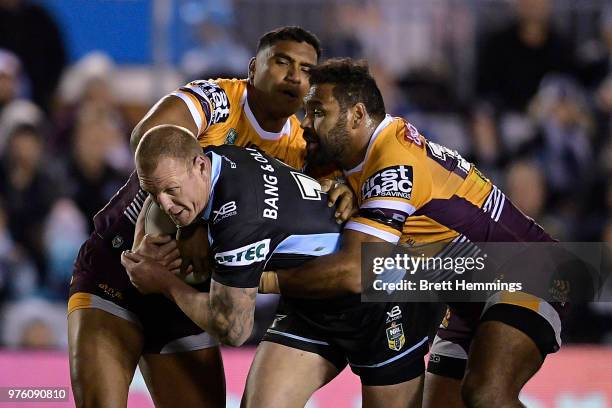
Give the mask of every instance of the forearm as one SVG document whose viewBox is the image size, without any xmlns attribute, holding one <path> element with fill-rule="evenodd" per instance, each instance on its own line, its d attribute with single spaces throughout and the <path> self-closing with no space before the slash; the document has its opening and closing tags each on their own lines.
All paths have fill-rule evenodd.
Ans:
<svg viewBox="0 0 612 408">
<path fill-rule="evenodd" d="M 247 340 L 252 331 L 254 320 L 254 309 L 256 289 L 230 288 L 219 289 L 215 290 L 215 286 L 222 286 L 213 282 L 210 293 L 200 292 L 176 278 L 167 288 L 166 295 L 172 301 L 193 321 L 200 327 L 223 343 L 232 346 L 240 346 Z"/>
<path fill-rule="evenodd" d="M 224 287 L 221 291 L 225 294 L 215 295 L 216 287 L 223 286 L 213 282 L 211 286 L 211 308 L 214 312 L 212 316 L 214 328 L 220 341 L 231 346 L 241 346 L 251 335 L 254 323 L 255 298 L 257 293 L 257 288 L 232 288 Z M 232 292 L 231 297 L 228 292 Z"/>
<path fill-rule="evenodd" d="M 347 256 L 341 252 L 334 254 L 313 259 L 298 267 L 279 270 L 277 272 L 278 282 L 281 294 L 292 297 L 307 298 L 327 298 L 361 293 L 361 277 L 359 261 L 353 256 Z"/>
</svg>

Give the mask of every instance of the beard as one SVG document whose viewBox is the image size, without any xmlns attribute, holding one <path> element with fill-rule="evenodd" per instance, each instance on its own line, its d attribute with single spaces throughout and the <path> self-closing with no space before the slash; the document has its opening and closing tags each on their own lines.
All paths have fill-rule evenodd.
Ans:
<svg viewBox="0 0 612 408">
<path fill-rule="evenodd" d="M 346 151 L 348 149 L 350 136 L 346 128 L 347 122 L 346 113 L 342 113 L 333 128 L 328 132 L 328 136 L 324 140 L 319 138 L 318 147 L 313 151 L 307 151 L 306 160 L 309 166 L 317 167 L 330 166 L 335 166 L 339 168 Z"/>
</svg>

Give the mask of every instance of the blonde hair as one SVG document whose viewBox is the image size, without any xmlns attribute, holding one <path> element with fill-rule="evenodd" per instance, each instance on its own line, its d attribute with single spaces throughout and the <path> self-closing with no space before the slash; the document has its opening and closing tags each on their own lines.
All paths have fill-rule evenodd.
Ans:
<svg viewBox="0 0 612 408">
<path fill-rule="evenodd" d="M 147 173 L 154 171 L 158 163 L 164 158 L 170 158 L 180 160 L 184 160 L 187 167 L 191 165 L 196 157 L 202 154 L 202 149 L 192 132 L 185 128 L 177 125 L 164 124 L 153 127 L 146 132 L 139 143 L 135 153 L 135 160 L 137 168 L 141 171 Z"/>
</svg>

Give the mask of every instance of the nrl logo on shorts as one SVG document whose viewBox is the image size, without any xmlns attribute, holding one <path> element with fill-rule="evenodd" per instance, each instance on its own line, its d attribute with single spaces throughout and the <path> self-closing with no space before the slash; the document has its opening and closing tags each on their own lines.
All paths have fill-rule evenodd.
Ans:
<svg viewBox="0 0 612 408">
<path fill-rule="evenodd" d="M 392 350 L 398 351 L 402 348 L 405 343 L 405 336 L 403 330 L 402 323 L 398 324 L 393 321 L 390 326 L 386 330 L 387 337 L 388 341 L 388 347 Z"/>
<path fill-rule="evenodd" d="M 231 128 L 227 133 L 226 135 L 225 144 L 232 145 L 234 145 L 238 135 L 237 131 L 233 128 Z"/>
</svg>

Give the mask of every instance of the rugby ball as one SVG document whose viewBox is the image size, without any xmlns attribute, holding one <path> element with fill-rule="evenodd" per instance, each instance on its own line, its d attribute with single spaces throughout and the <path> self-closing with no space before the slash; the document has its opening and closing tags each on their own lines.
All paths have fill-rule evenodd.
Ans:
<svg viewBox="0 0 612 408">
<path fill-rule="evenodd" d="M 176 237 L 178 229 L 177 227 L 163 210 L 156 204 L 152 201 L 149 202 L 151 203 L 142 210 L 145 211 L 144 228 L 145 234 L 168 234 Z M 196 285 L 205 282 L 209 275 L 209 273 L 199 274 L 192 272 L 186 275 L 177 274 L 177 276 L 190 285 Z M 202 244 L 208 246 L 208 242 Z"/>
</svg>

